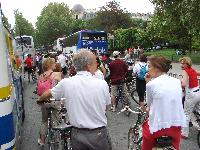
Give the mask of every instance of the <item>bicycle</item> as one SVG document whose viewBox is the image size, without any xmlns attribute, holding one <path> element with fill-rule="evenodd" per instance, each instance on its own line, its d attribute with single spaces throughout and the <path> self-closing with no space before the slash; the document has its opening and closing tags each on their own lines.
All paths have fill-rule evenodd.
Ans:
<svg viewBox="0 0 200 150">
<path fill-rule="evenodd" d="M 132 81 L 129 83 L 127 83 L 128 95 L 129 97 L 128 98 L 132 101 L 133 101 L 138 105 L 140 105 L 139 100 L 138 94 L 136 88 L 136 77 L 133 77 Z M 146 96 L 146 95 L 147 94 L 143 95 Z M 145 96 L 144 99 L 146 99 Z M 146 104 L 145 105 L 146 107 Z"/>
<path fill-rule="evenodd" d="M 137 111 L 130 110 L 132 109 L 128 107 L 126 107 L 118 113 L 118 114 L 124 111 L 128 111 L 134 114 L 138 114 L 138 117 L 136 123 L 132 126 L 130 128 L 128 132 L 128 150 L 139 150 L 141 149 L 142 135 L 142 125 L 143 123 L 146 119 L 146 113 L 141 110 L 141 109 L 137 107 Z M 172 138 L 169 136 L 162 136 L 155 139 L 155 148 L 154 146 L 153 150 L 176 150 L 172 145 Z"/>
<path fill-rule="evenodd" d="M 198 131 L 197 138 L 197 142 L 200 149 L 200 115 L 198 111 L 196 110 L 194 110 L 193 113 L 195 116 L 195 120 L 190 119 L 192 120 L 192 124 Z"/>
<path fill-rule="evenodd" d="M 67 111 L 65 107 L 64 108 L 63 100 L 65 100 L 65 98 L 61 98 L 61 100 L 50 99 L 50 101 L 61 101 L 61 105 L 59 110 L 58 110 L 60 114 L 61 118 L 61 119 L 58 124 L 59 125 L 53 126 L 54 123 L 52 119 L 52 111 L 53 113 L 52 107 L 49 112 L 48 123 L 48 130 L 47 134 L 48 146 L 49 150 L 72 150 L 71 141 L 71 131 L 72 125 L 71 125 L 68 123 L 66 123 L 66 119 L 65 115 Z"/>
<path fill-rule="evenodd" d="M 35 82 L 37 81 L 36 73 L 34 72 L 36 72 L 36 68 L 32 68 L 32 74 L 31 72 L 32 81 Z"/>
<path fill-rule="evenodd" d="M 29 69 L 27 67 L 26 65 L 24 68 L 24 79 L 26 76 L 26 72 L 28 72 L 28 79 L 30 83 L 29 73 L 30 74 L 33 82 L 36 82 L 37 81 L 36 72 L 35 74 L 36 70 L 36 69 L 35 65 L 32 69 L 31 67 L 29 72 Z"/>
<path fill-rule="evenodd" d="M 119 83 L 121 84 L 117 85 L 118 92 L 118 96 L 116 98 L 116 108 L 118 106 L 119 102 L 120 102 L 122 106 L 121 105 L 122 109 L 123 109 L 128 106 L 129 107 L 130 107 L 130 103 L 127 96 L 126 98 L 123 93 L 123 86 L 127 86 L 123 83 Z M 129 117 L 130 116 L 130 112 L 129 111 L 125 111 L 125 113 L 124 114 Z"/>
</svg>

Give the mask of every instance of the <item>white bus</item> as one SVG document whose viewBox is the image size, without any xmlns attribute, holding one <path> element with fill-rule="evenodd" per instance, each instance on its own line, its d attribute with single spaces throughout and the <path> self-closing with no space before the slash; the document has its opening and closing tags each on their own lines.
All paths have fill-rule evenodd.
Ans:
<svg viewBox="0 0 200 150">
<path fill-rule="evenodd" d="M 23 62 L 24 62 L 24 61 L 29 53 L 30 54 L 31 54 L 34 61 L 35 59 L 35 55 L 36 51 L 35 51 L 33 38 L 32 36 L 22 35 L 24 36 L 19 36 L 15 37 L 16 41 L 17 41 L 16 44 L 16 50 L 14 50 L 15 52 L 15 54 L 19 55 L 19 56 Z"/>
<path fill-rule="evenodd" d="M 64 38 L 59 38 L 55 40 L 53 46 L 53 50 L 56 51 L 62 51 L 63 49 L 61 45 L 61 41 L 62 42 Z"/>
<path fill-rule="evenodd" d="M 65 40 L 67 39 L 64 37 L 63 38 L 59 38 L 54 41 L 53 48 L 54 51 L 61 51 L 66 54 L 69 54 L 76 51 L 76 47 L 72 48 L 74 47 L 67 48 L 69 47 L 66 47 L 65 43 L 66 45 L 65 41 L 66 42 Z"/>
</svg>

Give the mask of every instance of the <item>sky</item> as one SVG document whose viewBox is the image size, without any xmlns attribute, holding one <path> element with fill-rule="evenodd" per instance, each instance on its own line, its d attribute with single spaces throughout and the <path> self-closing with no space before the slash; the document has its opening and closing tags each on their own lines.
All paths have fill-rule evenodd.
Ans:
<svg viewBox="0 0 200 150">
<path fill-rule="evenodd" d="M 49 4 L 47 3 L 54 2 L 63 2 L 68 5 L 70 9 L 76 4 L 80 4 L 86 9 L 92 9 L 97 8 L 97 9 L 104 5 L 111 0 L 65 0 L 0 0 L 2 10 L 4 14 L 8 19 L 8 20 L 12 27 L 13 26 L 14 26 L 15 21 L 14 16 L 14 10 L 17 9 L 23 14 L 24 18 L 25 18 L 35 26 L 35 24 L 37 20 L 37 16 L 40 16 L 40 14 L 43 8 Z M 140 13 L 149 13 L 147 12 L 153 13 L 154 9 L 154 7 L 149 0 L 115 0 L 120 3 L 121 8 L 125 8 L 130 12 L 135 13 L 139 12 Z"/>
</svg>

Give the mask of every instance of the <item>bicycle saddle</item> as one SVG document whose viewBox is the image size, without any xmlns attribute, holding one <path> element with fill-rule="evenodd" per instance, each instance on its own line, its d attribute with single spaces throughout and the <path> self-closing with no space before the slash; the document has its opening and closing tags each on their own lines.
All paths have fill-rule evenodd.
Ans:
<svg viewBox="0 0 200 150">
<path fill-rule="evenodd" d="M 172 146 L 172 137 L 168 136 L 160 136 L 162 137 L 155 138 L 155 146 L 159 148 L 168 147 L 168 146 Z"/>
<path fill-rule="evenodd" d="M 64 124 L 60 124 L 57 126 L 52 128 L 53 130 L 60 131 L 71 130 L 72 126 L 73 125 L 69 125 L 65 123 Z"/>
</svg>

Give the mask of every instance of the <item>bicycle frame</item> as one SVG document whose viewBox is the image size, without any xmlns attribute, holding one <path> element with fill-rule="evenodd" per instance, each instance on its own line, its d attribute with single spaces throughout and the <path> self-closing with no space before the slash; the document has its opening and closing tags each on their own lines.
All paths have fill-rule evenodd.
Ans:
<svg viewBox="0 0 200 150">
<path fill-rule="evenodd" d="M 65 115 L 66 113 L 66 109 L 63 104 L 63 99 L 64 101 L 63 97 L 60 101 L 61 101 L 61 105 L 59 110 L 58 110 L 61 116 L 61 120 L 57 126 L 53 127 L 52 124 L 52 109 L 50 109 L 50 114 L 48 118 L 48 135 L 47 133 L 48 138 L 49 150 L 70 150 L 72 149 L 71 144 L 71 128 L 72 126 L 67 124 L 66 121 Z M 49 100 L 52 101 L 56 101 L 58 100 L 52 99 Z M 55 139 L 56 137 L 56 141 Z"/>
<path fill-rule="evenodd" d="M 142 133 L 142 125 L 143 123 L 146 119 L 146 113 L 141 110 L 139 109 L 141 108 L 137 108 L 139 111 L 138 112 L 134 111 L 127 107 L 126 109 L 132 113 L 137 114 L 138 114 L 138 117 L 136 123 L 132 126 L 130 128 L 128 132 L 128 149 L 131 150 L 139 150 L 141 149 Z M 154 147 L 153 150 L 174 150 L 176 149 L 171 146 L 165 145 L 167 146 L 159 147 Z M 159 137 L 162 138 L 162 137 L 163 136 Z"/>
<path fill-rule="evenodd" d="M 122 106 L 122 110 L 123 109 L 127 106 L 131 107 L 130 106 L 130 103 L 128 99 L 128 97 L 124 96 L 123 91 L 123 86 L 127 86 L 126 85 L 125 83 L 120 83 L 117 88 L 118 88 L 118 97 L 116 97 L 116 106 L 118 106 L 118 102 L 121 102 Z M 130 112 L 128 111 L 126 111 L 125 114 L 126 116 L 130 116 Z M 125 99 L 126 97 L 126 101 Z"/>
</svg>

